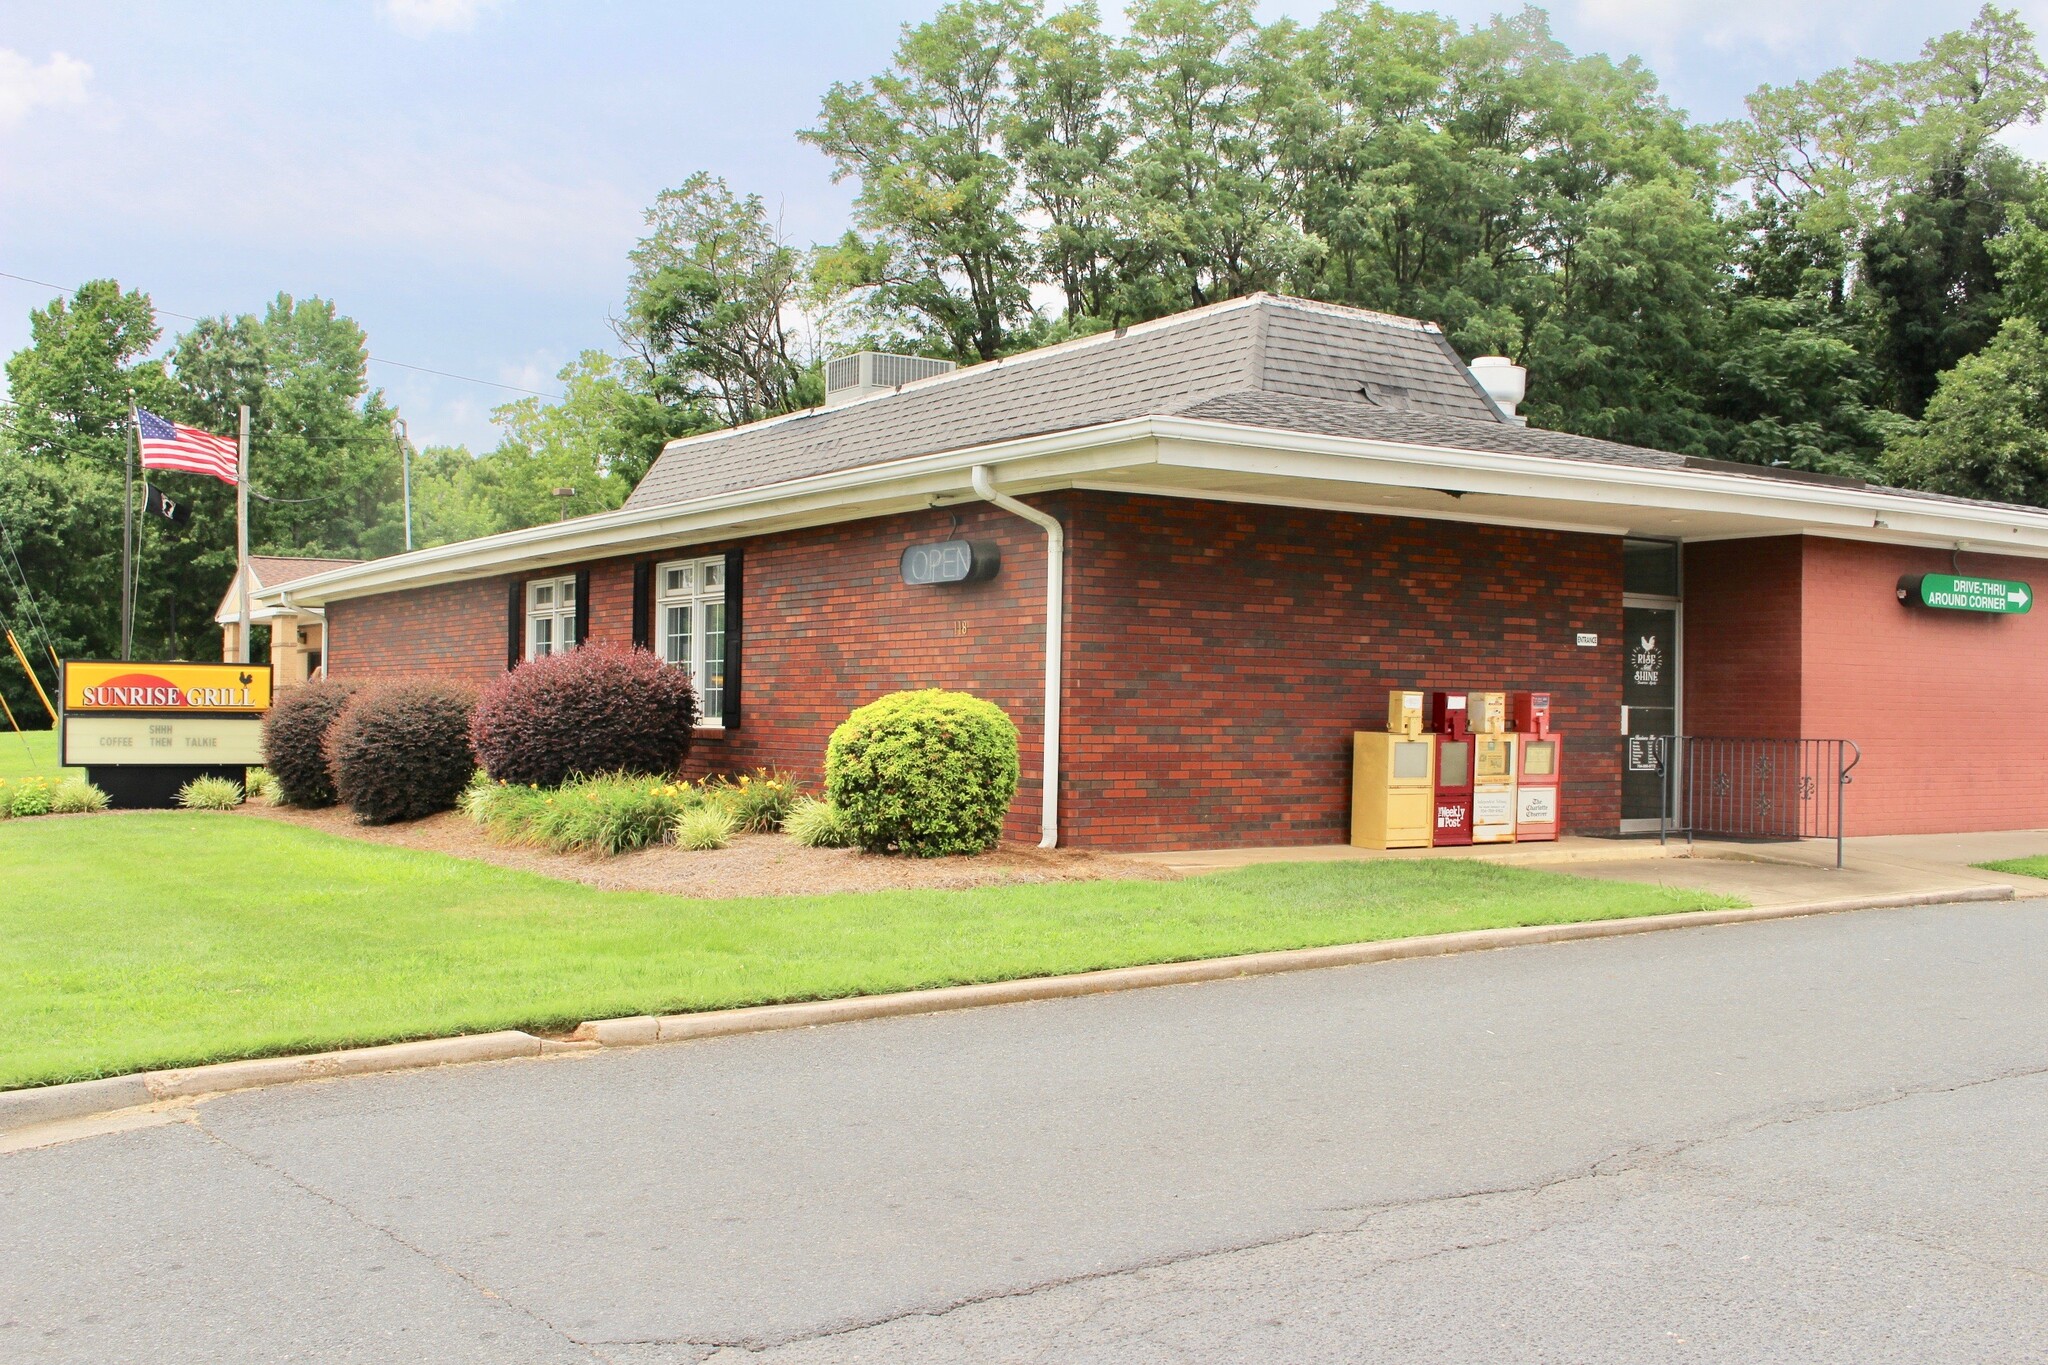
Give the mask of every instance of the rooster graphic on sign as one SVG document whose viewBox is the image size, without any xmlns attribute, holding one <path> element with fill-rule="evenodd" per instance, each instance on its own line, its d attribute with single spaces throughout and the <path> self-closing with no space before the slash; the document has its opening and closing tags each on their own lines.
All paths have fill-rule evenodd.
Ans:
<svg viewBox="0 0 2048 1365">
<path fill-rule="evenodd" d="M 1656 635 L 1639 636 L 1639 645 L 1633 656 L 1634 680 L 1639 686 L 1655 686 L 1660 681 L 1662 658 Z"/>
</svg>

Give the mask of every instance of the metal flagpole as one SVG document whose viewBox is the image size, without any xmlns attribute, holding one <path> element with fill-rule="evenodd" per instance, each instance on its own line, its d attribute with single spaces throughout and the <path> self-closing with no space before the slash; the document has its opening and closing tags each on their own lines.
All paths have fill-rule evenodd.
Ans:
<svg viewBox="0 0 2048 1365">
<path fill-rule="evenodd" d="M 250 452 L 249 437 L 250 413 L 247 404 L 242 404 L 239 411 L 238 477 L 237 483 L 238 619 L 237 662 L 248 664 L 251 658 L 250 636 L 251 620 L 248 562 L 248 521 Z"/>
<path fill-rule="evenodd" d="M 124 469 L 124 520 L 121 581 L 120 588 L 121 655 L 124 662 L 132 658 L 132 619 L 133 611 L 130 584 L 133 565 L 133 498 L 132 493 L 136 454 L 140 447 L 141 438 L 138 410 L 131 402 L 131 417 L 134 425 L 135 441 L 126 454 Z"/>
</svg>

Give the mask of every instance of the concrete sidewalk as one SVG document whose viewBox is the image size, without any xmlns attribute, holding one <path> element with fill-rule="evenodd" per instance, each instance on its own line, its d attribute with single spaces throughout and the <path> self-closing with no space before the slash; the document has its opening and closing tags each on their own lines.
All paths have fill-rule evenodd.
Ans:
<svg viewBox="0 0 2048 1365">
<path fill-rule="evenodd" d="M 1217 850 L 1132 855 L 1137 859 L 1189 873 L 1211 872 L 1271 862 L 1386 859 L 1417 860 L 1456 858 L 1562 871 L 1575 875 L 1697 889 L 1737 896 L 1758 907 L 1853 899 L 1929 895 L 2004 887 L 2023 897 L 2048 896 L 2048 880 L 1985 871 L 1972 865 L 2048 852 L 2048 830 L 1959 835 L 1879 836 L 1847 839 L 1844 868 L 1836 869 L 1834 841 L 1746 842 L 1701 839 L 1689 845 L 1682 839 L 1569 837 L 1550 843 L 1379 851 L 1341 845 Z"/>
</svg>

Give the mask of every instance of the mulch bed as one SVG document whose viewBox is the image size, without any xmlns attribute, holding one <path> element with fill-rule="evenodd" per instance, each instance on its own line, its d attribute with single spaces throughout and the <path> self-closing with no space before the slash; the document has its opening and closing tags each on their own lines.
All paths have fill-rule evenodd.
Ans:
<svg viewBox="0 0 2048 1365">
<path fill-rule="evenodd" d="M 724 850 L 694 851 L 659 845 L 614 857 L 509 847 L 495 842 L 463 815 L 448 813 L 405 824 L 364 827 L 346 809 L 304 810 L 253 800 L 241 807 L 243 813 L 368 842 L 448 854 L 609 890 L 651 891 L 700 898 L 719 898 L 918 889 L 956 889 L 992 885 L 1120 879 L 1173 880 L 1180 875 L 1164 868 L 1111 854 L 1006 843 L 990 853 L 968 857 L 925 859 L 871 855 L 855 850 L 808 849 L 779 834 L 738 835 Z"/>
</svg>

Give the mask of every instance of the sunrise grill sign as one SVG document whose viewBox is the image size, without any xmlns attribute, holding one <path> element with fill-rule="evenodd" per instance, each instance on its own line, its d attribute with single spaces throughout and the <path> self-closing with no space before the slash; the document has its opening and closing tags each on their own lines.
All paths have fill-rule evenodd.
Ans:
<svg viewBox="0 0 2048 1365">
<path fill-rule="evenodd" d="M 67 661 L 62 669 L 63 763 L 74 767 L 210 767 L 261 764 L 261 720 L 271 703 L 272 675 L 268 665 Z"/>
</svg>

